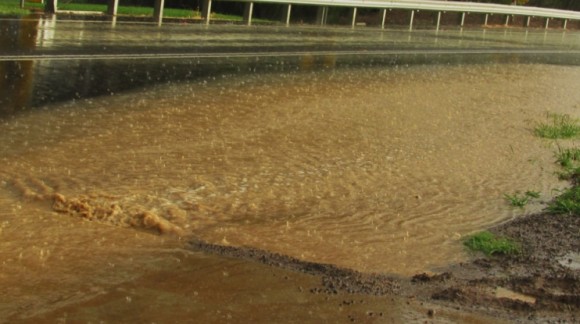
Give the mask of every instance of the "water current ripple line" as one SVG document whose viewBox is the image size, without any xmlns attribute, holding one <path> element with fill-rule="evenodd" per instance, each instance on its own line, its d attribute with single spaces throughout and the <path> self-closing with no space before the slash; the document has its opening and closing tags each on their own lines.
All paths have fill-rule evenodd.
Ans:
<svg viewBox="0 0 580 324">
<path fill-rule="evenodd" d="M 80 55 L 60 54 L 7 55 L 0 56 L 0 61 L 19 61 L 42 60 L 99 60 L 122 59 L 190 59 L 213 58 L 237 58 L 260 57 L 298 57 L 307 55 L 320 56 L 326 56 L 333 55 L 337 56 L 360 55 L 452 55 L 460 54 L 471 55 L 496 54 L 523 54 L 527 55 L 552 54 L 580 54 L 580 50 L 553 50 L 531 49 L 442 49 L 424 50 L 378 50 L 374 51 L 370 50 L 348 51 L 314 51 L 292 52 L 253 52 L 237 53 L 233 52 L 217 53 L 149 53 L 137 54 L 133 53 L 127 54 L 84 54 Z"/>
</svg>

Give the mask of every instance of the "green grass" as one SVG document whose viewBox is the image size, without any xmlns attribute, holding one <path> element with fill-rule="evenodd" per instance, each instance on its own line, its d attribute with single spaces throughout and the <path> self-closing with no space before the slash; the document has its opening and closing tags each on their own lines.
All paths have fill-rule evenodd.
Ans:
<svg viewBox="0 0 580 324">
<path fill-rule="evenodd" d="M 535 199 L 540 198 L 540 192 L 534 191 L 533 191 L 529 190 L 531 191 L 526 191 L 525 194 L 527 197 L 533 198 Z"/>
<path fill-rule="evenodd" d="M 561 191 L 559 195 L 550 202 L 547 207 L 547 211 L 556 214 L 564 214 L 580 216 L 580 148 L 568 148 L 564 149 L 560 148 L 556 154 L 557 163 L 563 168 L 563 171 L 559 173 L 560 178 L 572 181 L 572 187 Z"/>
<path fill-rule="evenodd" d="M 554 139 L 563 139 L 572 138 L 576 137 L 580 135 L 580 125 L 578 124 L 578 120 L 573 118 L 568 115 L 564 114 L 549 114 L 548 118 L 552 121 L 548 123 L 542 123 L 538 124 L 534 130 L 534 133 L 538 136 L 543 138 Z"/>
<path fill-rule="evenodd" d="M 25 15 L 29 13 L 31 9 L 42 10 L 45 6 L 40 3 L 26 2 L 24 10 L 19 8 L 20 3 L 19 0 L 1 0 L 5 2 L 0 3 L 0 14 L 11 15 Z M 105 13 L 107 10 L 107 5 L 103 4 L 71 3 L 59 2 L 58 6 L 58 10 L 65 11 L 80 11 L 100 13 Z M 117 15 L 138 16 L 153 16 L 153 7 L 123 6 L 118 6 Z M 190 9 L 164 8 L 163 16 L 169 18 L 201 18 L 200 12 Z M 234 21 L 242 21 L 242 16 L 229 15 L 217 13 L 212 13 L 210 18 L 215 19 Z M 253 19 L 254 22 L 268 22 L 268 20 L 260 19 Z"/>
<path fill-rule="evenodd" d="M 540 193 L 536 191 L 527 191 L 523 194 L 516 192 L 516 193 L 512 195 L 506 194 L 504 196 L 505 198 L 512 206 L 517 207 L 523 208 L 526 204 L 530 202 L 531 199 L 538 198 L 540 197 Z"/>
<path fill-rule="evenodd" d="M 571 180 L 575 181 L 580 179 L 580 149 L 576 148 L 560 149 L 556 154 L 556 160 L 559 165 L 563 168 L 563 171 L 558 173 L 560 179 L 565 180 Z"/>
<path fill-rule="evenodd" d="M 80 11 L 100 13 L 105 13 L 107 10 L 107 5 L 103 4 L 66 3 L 59 3 L 58 8 L 59 11 Z M 119 6 L 117 12 L 118 15 L 140 16 L 153 16 L 153 7 L 125 6 Z M 163 17 L 178 18 L 200 18 L 200 12 L 189 9 L 164 8 Z M 42 4 L 34 3 L 28 3 L 27 7 L 40 9 L 44 8 Z"/>
<path fill-rule="evenodd" d="M 563 190 L 560 195 L 555 198 L 548 204 L 547 211 L 557 214 L 566 214 L 571 215 L 580 216 L 580 186 L 575 186 L 568 189 Z"/>
<path fill-rule="evenodd" d="M 562 167 L 567 168 L 571 168 L 575 166 L 580 159 L 580 149 L 576 148 L 570 148 L 566 149 L 559 149 L 559 151 L 556 155 L 557 161 Z"/>
<path fill-rule="evenodd" d="M 26 15 L 30 13 L 30 11 L 26 9 L 21 9 L 19 0 L 4 0 L 0 5 L 0 14 L 3 15 Z"/>
<path fill-rule="evenodd" d="M 483 231 L 468 237 L 464 242 L 465 246 L 474 251 L 480 251 L 484 253 L 489 256 L 496 254 L 503 254 L 505 255 L 516 254 L 520 252 L 520 248 L 518 244 L 513 241 L 506 238 L 501 237 L 497 237 L 492 233 L 488 231 Z"/>
</svg>

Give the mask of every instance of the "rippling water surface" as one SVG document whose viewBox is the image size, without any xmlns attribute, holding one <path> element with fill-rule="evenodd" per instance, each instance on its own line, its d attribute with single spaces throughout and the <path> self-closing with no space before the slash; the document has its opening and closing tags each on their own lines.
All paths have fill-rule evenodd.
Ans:
<svg viewBox="0 0 580 324">
<path fill-rule="evenodd" d="M 537 122 L 545 122 L 547 113 L 567 113 L 577 117 L 580 103 L 580 67 L 518 63 L 519 56 L 512 57 L 513 63 L 503 63 L 437 65 L 355 64 L 351 66 L 332 56 L 302 55 L 285 68 L 283 60 L 259 73 L 250 72 L 262 66 L 259 60 L 222 70 L 213 66 L 197 77 L 181 70 L 184 65 L 172 69 L 175 79 L 161 83 L 148 82 L 118 94 L 113 87 L 100 94 L 62 96 L 44 103 L 28 96 L 58 92 L 54 83 L 25 77 L 27 71 L 43 72 L 47 80 L 63 79 L 63 87 L 69 87 L 70 76 L 87 82 L 77 87 L 89 94 L 100 71 L 99 64 L 77 69 L 84 62 L 64 57 L 2 64 L 3 71 L 18 71 L 15 84 L 24 92 L 3 92 L 19 99 L 4 100 L 4 118 L 0 120 L 0 242 L 0 279 L 8 288 L 1 297 L 22 296 L 15 303 L 32 314 L 38 304 L 50 308 L 98 296 L 108 285 L 135 277 L 142 271 L 171 268 L 187 239 L 200 239 L 218 244 L 255 247 L 317 262 L 331 263 L 363 271 L 410 275 L 466 259 L 461 237 L 520 215 L 540 210 L 554 191 L 567 185 L 556 178 L 554 156 L 558 143 L 540 140 L 532 134 Z M 540 191 L 543 198 L 523 209 L 508 206 L 503 195 L 528 190 Z M 60 55 L 57 47 L 36 45 L 40 55 Z M 63 66 L 70 63 L 78 70 L 70 75 Z M 14 305 L 5 303 L 9 313 Z"/>
<path fill-rule="evenodd" d="M 574 111 L 580 98 L 570 87 L 580 79 L 579 68 L 520 65 L 478 65 L 454 67 L 422 66 L 403 68 L 380 68 L 282 74 L 261 74 L 205 82 L 160 86 L 114 96 L 69 102 L 2 121 L 1 131 L 4 195 L 40 200 L 59 217 L 82 217 L 110 224 L 170 232 L 223 244 L 252 246 L 296 256 L 308 260 L 333 263 L 366 271 L 411 273 L 462 259 L 460 239 L 463 235 L 522 213 L 507 206 L 503 194 L 535 189 L 547 197 L 558 185 L 552 159 L 554 148 L 532 136 L 533 123 L 545 120 L 547 111 Z"/>
</svg>

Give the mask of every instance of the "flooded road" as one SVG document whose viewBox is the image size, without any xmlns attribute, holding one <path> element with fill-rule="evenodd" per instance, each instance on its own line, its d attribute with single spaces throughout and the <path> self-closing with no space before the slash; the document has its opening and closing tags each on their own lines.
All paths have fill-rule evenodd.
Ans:
<svg viewBox="0 0 580 324">
<path fill-rule="evenodd" d="M 51 46 L 35 43 L 28 52 L 51 59 L 31 58 L 31 82 L 21 82 L 16 96 L 5 91 L 3 117 L 0 121 L 0 263 L 1 302 L 0 314 L 5 318 L 59 318 L 58 310 L 72 306 L 81 319 L 101 318 L 97 307 L 113 299 L 121 317 L 132 311 L 117 304 L 127 305 L 142 296 L 142 304 L 187 303 L 205 291 L 206 306 L 194 311 L 215 322 L 249 312 L 232 296 L 230 314 L 220 307 L 219 287 L 243 291 L 243 301 L 253 294 L 267 309 L 258 320 L 273 319 L 275 299 L 285 306 L 306 303 L 296 288 L 311 285 L 314 278 L 239 261 L 219 258 L 187 250 L 187 240 L 195 239 L 222 245 L 254 247 L 314 262 L 328 263 L 360 271 L 411 275 L 467 259 L 460 238 L 473 232 L 540 209 L 556 189 L 566 186 L 555 177 L 554 145 L 534 137 L 533 127 L 550 113 L 578 115 L 580 67 L 529 63 L 541 54 L 493 54 L 499 62 L 452 64 L 411 64 L 418 56 L 397 54 L 395 64 L 362 64 L 358 57 L 305 54 L 281 58 L 199 61 L 189 48 L 190 65 L 170 60 L 150 61 L 150 80 L 118 92 L 114 85 L 128 81 L 121 70 L 102 91 L 77 93 L 104 80 L 94 66 L 61 50 L 55 37 Z M 540 191 L 542 199 L 523 210 L 509 207 L 503 195 L 526 190 Z M 498 47 L 563 50 L 552 37 L 545 47 L 524 45 L 518 36 L 508 42 L 495 41 Z M 94 31 L 89 43 L 99 39 L 119 45 L 112 51 L 119 54 L 130 37 L 120 27 L 119 38 L 113 40 Z M 73 75 L 89 80 L 83 87 L 64 81 L 62 89 L 50 82 Z M 142 288 L 161 282 L 170 286 L 154 288 L 167 293 L 150 294 Z M 259 291 L 260 281 L 272 278 L 265 286 L 279 287 L 272 294 Z M 394 321 L 404 321 L 416 311 L 406 310 Z M 294 278 L 290 288 L 278 281 L 286 275 Z M 22 61 L 8 60 L 8 52 L 4 61 L 24 69 Z M 384 310 L 395 315 L 399 300 Z M 175 71 L 161 77 L 159 66 Z M 63 31 L 41 28 L 38 34 Z M 440 46 L 446 37 L 429 39 Z M 187 299 L 181 286 L 192 288 Z M 550 60 L 565 60 L 566 56 L 550 56 Z M 191 276 L 205 279 L 185 283 Z M 54 93 L 41 101 L 38 94 Z M 167 53 L 171 46 L 153 50 Z M 159 314 L 170 314 L 170 306 Z M 485 42 L 485 49 L 497 47 Z M 565 44 L 572 51 L 578 46 Z"/>
<path fill-rule="evenodd" d="M 558 98 L 559 107 L 573 111 L 579 99 L 568 87 L 576 83 L 580 70 L 568 67 L 479 65 L 455 67 L 410 67 L 403 70 L 376 68 L 282 75 L 273 74 L 236 78 L 210 83 L 161 86 L 137 92 L 70 102 L 8 120 L 1 125 L 3 175 L 8 194 L 47 202 L 45 207 L 69 216 L 87 218 L 101 222 L 196 237 L 216 243 L 253 246 L 310 260 L 331 263 L 366 271 L 391 272 L 407 274 L 462 259 L 462 246 L 457 241 L 464 235 L 522 213 L 507 206 L 503 196 L 518 191 L 535 190 L 547 197 L 558 185 L 552 160 L 554 148 L 544 146 L 532 134 L 533 123 L 542 121 L 552 108 L 547 98 Z M 541 90 L 552 86 L 553 97 Z"/>
</svg>

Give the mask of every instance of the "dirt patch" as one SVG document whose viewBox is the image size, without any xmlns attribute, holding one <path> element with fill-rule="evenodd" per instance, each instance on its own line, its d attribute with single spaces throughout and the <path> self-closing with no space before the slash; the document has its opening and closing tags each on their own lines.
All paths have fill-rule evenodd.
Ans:
<svg viewBox="0 0 580 324">
<path fill-rule="evenodd" d="M 580 271 L 562 261 L 563 257 L 580 251 L 580 217 L 567 215 L 555 215 L 544 213 L 520 218 L 492 229 L 494 233 L 514 239 L 521 244 L 522 251 L 519 255 L 476 258 L 470 262 L 452 266 L 442 275 L 431 275 L 423 274 L 413 277 L 408 287 L 424 298 L 435 300 L 446 305 L 455 307 L 459 306 L 469 308 L 475 311 L 483 311 L 537 321 L 549 321 L 558 320 L 576 322 L 580 319 Z"/>
<path fill-rule="evenodd" d="M 449 309 L 461 309 L 466 312 L 496 316 L 504 320 L 525 319 L 537 322 L 555 321 L 580 322 L 580 272 L 575 265 L 575 257 L 580 253 L 580 217 L 576 216 L 543 213 L 522 217 L 490 230 L 496 234 L 512 238 L 521 244 L 522 251 L 519 255 L 483 257 L 477 255 L 469 262 L 453 265 L 436 273 L 422 273 L 409 278 L 402 278 L 384 274 L 364 273 L 331 265 L 308 262 L 291 257 L 256 249 L 214 245 L 199 241 L 190 243 L 193 249 L 224 256 L 256 261 L 268 265 L 310 274 L 321 277 L 321 286 L 308 289 L 313 294 L 330 294 L 345 293 L 407 297 Z M 434 310 L 430 317 L 437 316 Z"/>
</svg>

